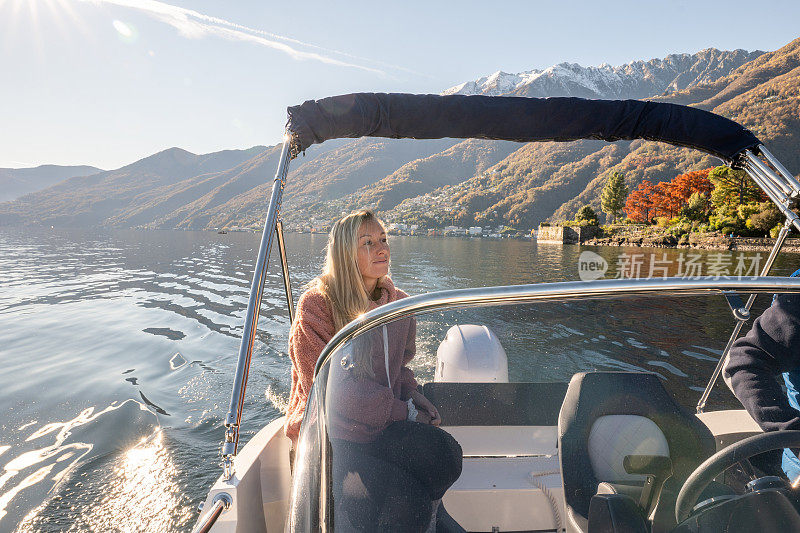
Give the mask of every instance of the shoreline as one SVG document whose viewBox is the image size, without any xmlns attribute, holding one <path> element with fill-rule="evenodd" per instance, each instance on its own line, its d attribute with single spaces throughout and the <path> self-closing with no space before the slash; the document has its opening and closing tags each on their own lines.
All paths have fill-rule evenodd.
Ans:
<svg viewBox="0 0 800 533">
<path fill-rule="evenodd" d="M 726 237 L 717 233 L 693 233 L 685 234 L 679 238 L 670 234 L 646 232 L 633 232 L 584 239 L 579 242 L 563 242 L 547 239 L 541 239 L 527 235 L 510 235 L 501 237 L 477 235 L 471 236 L 463 235 L 453 236 L 416 234 L 404 236 L 435 238 L 451 238 L 470 240 L 474 239 L 499 241 L 506 240 L 526 240 L 544 244 L 598 246 L 615 247 L 663 248 L 763 252 L 771 251 L 777 239 L 764 237 Z M 173 228 L 101 228 L 105 229 L 144 231 L 193 231 L 219 234 L 220 230 L 206 229 L 194 229 L 190 230 Z M 800 238 L 786 238 L 781 253 L 800 254 Z M 48 229 L 46 225 L 12 225 L 0 225 L 0 229 L 4 228 L 27 229 L 33 228 Z M 321 232 L 286 231 L 286 233 L 312 235 L 327 235 Z M 224 231 L 227 233 L 259 233 L 249 229 L 237 229 Z M 88 228 L 74 227 L 59 227 L 59 229 L 71 229 L 82 230 Z"/>
<path fill-rule="evenodd" d="M 588 239 L 579 244 L 593 246 L 660 248 L 693 249 L 739 251 L 770 252 L 777 240 L 773 238 L 733 237 L 727 237 L 717 234 L 703 234 L 691 233 L 680 239 L 672 235 L 617 235 Z M 781 249 L 782 253 L 800 253 L 800 238 L 787 238 Z"/>
</svg>

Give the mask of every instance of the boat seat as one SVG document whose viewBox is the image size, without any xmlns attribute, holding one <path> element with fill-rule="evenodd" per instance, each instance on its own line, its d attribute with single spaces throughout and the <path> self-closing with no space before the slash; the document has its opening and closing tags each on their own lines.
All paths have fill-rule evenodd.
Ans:
<svg viewBox="0 0 800 533">
<path fill-rule="evenodd" d="M 597 494 L 591 498 L 588 514 L 588 522 L 593 533 L 649 533 L 650 529 L 641 511 L 638 507 L 637 502 L 633 497 L 621 494 Z"/>
<path fill-rule="evenodd" d="M 499 457 L 553 455 L 557 454 L 557 428 L 553 426 L 443 426 L 441 428 L 451 434 L 461 446 L 463 457 Z"/>
<path fill-rule="evenodd" d="M 620 495 L 635 495 L 635 489 L 624 491 L 620 487 L 640 484 L 644 476 L 627 473 L 621 464 L 626 455 L 665 455 L 671 458 L 673 473 L 665 482 L 653 515 L 653 533 L 668 531 L 675 527 L 674 508 L 677 494 L 688 476 L 703 461 L 715 452 L 715 440 L 709 429 L 694 416 L 675 403 L 655 374 L 628 372 L 590 372 L 576 374 L 571 380 L 559 415 L 558 426 L 559 454 L 567 512 L 566 525 L 568 533 L 589 531 L 590 502 L 596 494 L 615 490 Z"/>
<path fill-rule="evenodd" d="M 622 483 L 600 482 L 598 485 L 596 493 L 598 495 L 604 495 L 621 494 L 638 500 L 642 490 L 643 484 L 631 482 L 629 483 Z"/>
<path fill-rule="evenodd" d="M 422 393 L 436 405 L 442 419 L 441 427 L 453 435 L 462 447 L 464 457 L 477 456 L 505 456 L 544 455 L 556 453 L 557 441 L 556 428 L 559 410 L 567 389 L 567 383 L 495 383 L 432 382 L 423 385 Z"/>
<path fill-rule="evenodd" d="M 442 425 L 451 426 L 556 426 L 558 419 L 558 413 L 567 390 L 567 383 L 494 383 L 432 382 L 423 385 L 422 392 L 436 406 L 442 418 Z"/>
</svg>

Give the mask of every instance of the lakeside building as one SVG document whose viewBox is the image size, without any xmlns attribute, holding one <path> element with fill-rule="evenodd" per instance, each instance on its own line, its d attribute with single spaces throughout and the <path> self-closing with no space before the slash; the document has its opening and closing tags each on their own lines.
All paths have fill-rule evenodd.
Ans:
<svg viewBox="0 0 800 533">
<path fill-rule="evenodd" d="M 493 228 L 488 226 L 473 226 L 465 228 L 460 226 L 450 225 L 440 228 L 423 228 L 418 224 L 411 224 L 392 222 L 387 222 L 387 233 L 391 235 L 420 235 L 435 236 L 458 237 L 473 237 L 492 238 L 496 239 L 503 238 L 531 238 L 532 234 L 526 231 L 517 231 L 505 225 L 499 225 Z"/>
<path fill-rule="evenodd" d="M 446 226 L 443 231 L 445 236 L 462 236 L 467 234 L 467 230 L 465 228 L 457 226 Z"/>
<path fill-rule="evenodd" d="M 409 225 L 404 223 L 387 223 L 386 229 L 388 234 L 393 235 L 415 235 L 419 234 L 420 230 L 420 226 L 417 224 L 413 224 Z"/>
<path fill-rule="evenodd" d="M 388 223 L 387 226 L 387 233 L 391 235 L 398 235 L 402 234 L 408 230 L 408 225 L 401 223 Z"/>
</svg>

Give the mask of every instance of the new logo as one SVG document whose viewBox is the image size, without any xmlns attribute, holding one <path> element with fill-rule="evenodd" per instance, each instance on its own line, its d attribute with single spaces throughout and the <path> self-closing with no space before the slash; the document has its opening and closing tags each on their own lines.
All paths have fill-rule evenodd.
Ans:
<svg viewBox="0 0 800 533">
<path fill-rule="evenodd" d="M 578 264 L 578 272 L 579 276 L 582 281 L 589 281 L 602 278 L 608 269 L 608 263 L 602 256 L 590 251 L 585 251 L 580 254 Z"/>
</svg>

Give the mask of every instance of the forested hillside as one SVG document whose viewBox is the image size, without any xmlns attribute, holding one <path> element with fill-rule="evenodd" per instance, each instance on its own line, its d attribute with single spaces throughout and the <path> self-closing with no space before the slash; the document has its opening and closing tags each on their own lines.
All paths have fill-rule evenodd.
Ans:
<svg viewBox="0 0 800 533">
<path fill-rule="evenodd" d="M 673 178 L 677 174 L 715 166 L 718 161 L 699 152 L 645 141 L 606 143 L 595 141 L 521 144 L 480 140 L 426 140 L 361 139 L 330 141 L 312 148 L 292 162 L 285 192 L 282 214 L 289 227 L 323 226 L 343 212 L 357 207 L 375 207 L 387 220 L 435 225 L 509 224 L 526 230 L 547 219 L 571 218 L 579 207 L 587 203 L 599 211 L 600 191 L 609 170 L 622 172 L 630 190 L 645 178 L 655 183 Z M 239 226 L 258 228 L 262 223 L 279 153 L 278 145 L 195 155 L 175 147 L 122 168 L 70 179 L 0 206 L 0 224 L 31 223 L 86 226 L 205 229 Z M 710 50 L 613 67 L 583 67 L 561 64 L 548 69 L 513 75 L 494 75 L 454 87 L 448 92 L 529 95 L 547 86 L 548 96 L 564 96 L 591 90 L 601 97 L 642 97 L 642 91 L 652 91 L 650 99 L 697 106 L 727 116 L 751 128 L 794 173 L 800 169 L 800 38 L 773 53 Z"/>
<path fill-rule="evenodd" d="M 603 147 L 590 140 L 570 143 L 534 143 L 525 146 L 480 174 L 457 186 L 432 191 L 428 196 L 457 216 L 458 223 L 507 223 L 527 228 L 545 220 L 571 219 L 579 207 L 588 204 L 600 212 L 600 194 L 607 172 L 616 170 L 625 174 L 627 186 L 631 189 L 644 179 L 656 182 L 672 179 L 675 175 L 716 165 L 719 161 L 700 152 L 647 141 L 619 142 Z M 733 119 L 751 129 L 790 170 L 797 173 L 800 168 L 800 38 L 777 51 L 764 54 L 714 82 L 652 99 L 697 106 Z M 388 214 L 386 218 L 421 219 L 429 215 L 430 198 L 410 199 Z M 571 153 L 573 162 L 557 168 L 548 163 L 557 154 Z M 415 209 L 413 205 L 426 206 L 425 210 Z"/>
</svg>

